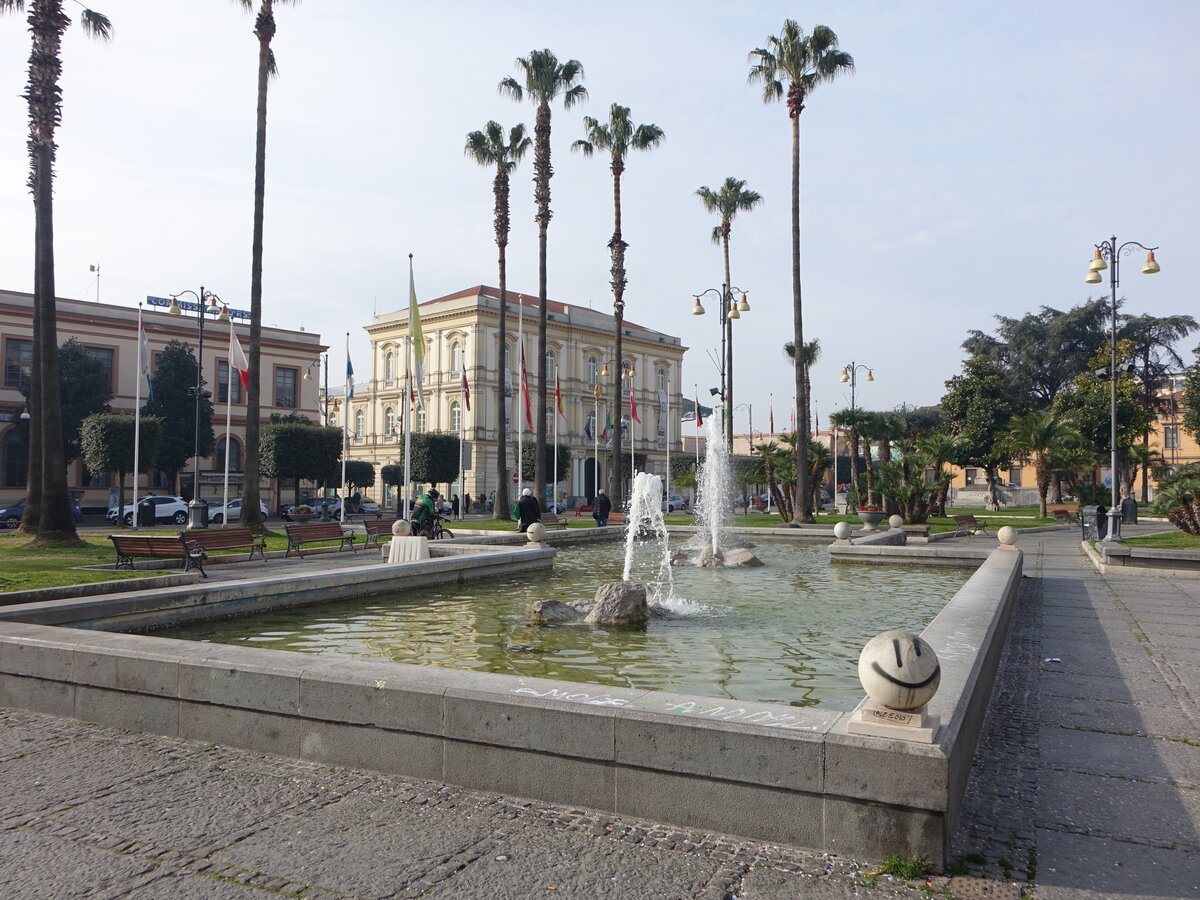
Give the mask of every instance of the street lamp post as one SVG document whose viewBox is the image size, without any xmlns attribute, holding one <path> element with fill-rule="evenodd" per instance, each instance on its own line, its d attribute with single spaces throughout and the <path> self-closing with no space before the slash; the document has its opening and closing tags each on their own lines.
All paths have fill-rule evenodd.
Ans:
<svg viewBox="0 0 1200 900">
<path fill-rule="evenodd" d="M 306 381 L 312 381 L 312 376 L 311 371 L 314 366 L 319 366 L 323 363 L 323 424 L 328 426 L 330 400 L 329 393 L 328 371 L 329 363 L 329 353 L 323 353 L 318 355 L 306 369 L 303 378 Z"/>
<path fill-rule="evenodd" d="M 733 357 L 732 320 L 740 319 L 740 313 L 750 311 L 747 292 L 735 287 L 723 283 L 721 289 L 711 288 L 694 295 L 693 315 L 704 315 L 705 311 L 700 298 L 710 293 L 717 294 L 720 303 L 719 312 L 719 322 L 721 330 L 721 354 L 719 368 L 721 379 L 720 395 L 723 413 L 723 429 L 726 434 L 727 447 L 732 452 L 733 434 L 732 412 L 733 390 Z M 741 295 L 741 299 L 735 303 L 733 297 L 735 293 Z"/>
<path fill-rule="evenodd" d="M 866 381 L 874 382 L 873 369 L 869 366 L 852 361 L 844 366 L 839 381 L 843 383 L 849 383 L 851 387 L 851 399 L 850 408 L 853 412 L 856 408 L 856 396 L 857 370 L 861 368 L 867 371 Z M 852 469 L 851 484 L 852 496 L 856 507 L 860 505 L 859 491 L 857 482 Z M 837 461 L 836 454 L 833 461 L 835 475 L 834 482 L 836 487 L 836 475 Z M 866 456 L 866 465 L 871 465 L 869 447 Z M 852 465 L 857 466 L 856 461 L 852 460 Z"/>
<path fill-rule="evenodd" d="M 205 290 L 202 285 L 198 293 L 190 290 L 170 295 L 171 303 L 167 311 L 169 315 L 180 316 L 184 312 L 178 298 L 190 295 L 196 299 L 194 306 L 197 312 L 198 330 L 197 381 L 193 392 L 195 400 L 194 453 L 194 470 L 193 497 L 189 504 L 189 529 L 208 528 L 207 505 L 200 499 L 200 466 L 199 443 L 202 400 L 211 393 L 203 389 L 203 358 L 205 317 L 210 313 L 214 315 L 217 321 L 229 323 L 228 308 L 218 296 Z"/>
<path fill-rule="evenodd" d="M 1085 283 L 1097 284 L 1102 282 L 1101 270 L 1109 269 L 1111 318 L 1110 327 L 1110 365 L 1108 374 L 1110 381 L 1110 390 L 1111 507 L 1109 511 L 1109 526 L 1106 541 L 1121 541 L 1120 527 L 1122 522 L 1120 506 L 1118 458 L 1117 385 L 1118 376 L 1117 367 L 1117 288 L 1119 284 L 1120 257 L 1140 249 L 1147 252 L 1147 258 L 1141 270 L 1143 274 L 1155 274 L 1161 271 L 1154 254 L 1157 247 L 1148 247 L 1136 241 L 1128 241 L 1118 245 L 1116 236 L 1095 245 L 1095 251 Z"/>
</svg>

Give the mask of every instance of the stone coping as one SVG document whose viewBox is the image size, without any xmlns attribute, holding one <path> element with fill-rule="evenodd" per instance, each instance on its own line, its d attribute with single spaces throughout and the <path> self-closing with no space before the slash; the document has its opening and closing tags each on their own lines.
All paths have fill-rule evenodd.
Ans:
<svg viewBox="0 0 1200 900">
<path fill-rule="evenodd" d="M 188 571 L 169 575 L 86 583 L 47 588 L 35 589 L 0 593 L 0 605 L 14 605 L 76 597 L 101 595 L 129 591 L 132 587 L 141 590 L 154 590 L 199 582 L 203 577 L 196 571 Z M 78 567 L 89 569 L 93 569 L 98 567 Z"/>
<path fill-rule="evenodd" d="M 174 621 L 266 605 L 323 600 L 363 585 L 346 585 L 348 571 L 296 578 L 208 585 L 217 603 L 198 604 L 187 588 L 166 589 L 153 597 L 143 593 L 0 608 L 0 704 L 110 725 L 218 743 L 327 764 L 387 771 L 490 791 L 588 807 L 865 858 L 922 854 L 941 865 L 953 830 L 1021 577 L 1023 555 L 1013 548 L 997 547 L 923 633 L 941 657 L 941 688 L 928 707 L 943 723 L 932 745 L 848 733 L 849 712 L 729 700 L 169 639 L 100 630 Z M 504 560 L 510 571 L 550 564 L 553 548 L 447 557 L 401 566 L 357 567 L 354 578 L 410 583 L 469 576 Z"/>
<path fill-rule="evenodd" d="M 1200 578 L 1200 551 L 1147 548 L 1118 543 L 1100 542 L 1100 550 L 1095 549 L 1091 540 L 1081 541 L 1082 548 L 1097 571 L 1106 575 L 1152 577 L 1159 575 L 1166 577 L 1190 579 Z"/>
</svg>

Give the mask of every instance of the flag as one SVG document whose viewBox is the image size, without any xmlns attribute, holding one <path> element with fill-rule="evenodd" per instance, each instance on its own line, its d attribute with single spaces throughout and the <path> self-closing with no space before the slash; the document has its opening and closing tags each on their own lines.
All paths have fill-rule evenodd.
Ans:
<svg viewBox="0 0 1200 900">
<path fill-rule="evenodd" d="M 775 429 L 773 415 L 773 407 L 769 407 L 769 431 L 771 434 L 775 434 Z"/>
<path fill-rule="evenodd" d="M 406 370 L 405 383 L 408 390 L 410 403 L 415 405 L 418 401 L 417 395 L 412 385 L 411 370 Z"/>
<path fill-rule="evenodd" d="M 354 395 L 354 372 L 349 354 L 348 341 L 347 339 L 347 357 L 345 393 L 347 401 L 353 399 Z"/>
<path fill-rule="evenodd" d="M 588 441 L 594 441 L 593 420 L 593 415 L 589 414 L 585 424 L 585 435 Z"/>
<path fill-rule="evenodd" d="M 601 388 L 601 384 L 598 378 L 594 386 L 593 395 L 596 401 L 601 399 L 602 395 Z"/>
<path fill-rule="evenodd" d="M 236 370 L 244 390 L 248 392 L 249 388 L 249 367 L 248 363 L 236 334 L 231 327 L 230 366 Z"/>
<path fill-rule="evenodd" d="M 698 398 L 698 394 L 696 394 L 695 407 L 695 423 L 698 429 L 703 426 L 703 419 L 701 411 L 701 407 Z"/>
<path fill-rule="evenodd" d="M 462 374 L 461 389 L 465 404 L 466 411 L 471 411 L 470 395 L 470 391 L 467 376 L 464 368 Z"/>
<path fill-rule="evenodd" d="M 143 377 L 146 383 L 148 400 L 153 398 L 151 367 L 151 355 L 145 330 L 141 322 L 139 313 L 139 331 L 138 364 L 139 377 Z M 245 377 L 248 379 L 248 371 Z"/>
<path fill-rule="evenodd" d="M 634 422 L 641 424 L 641 420 L 638 414 L 634 388 L 631 382 L 629 396 L 631 417 Z"/>
<path fill-rule="evenodd" d="M 426 348 L 423 336 L 420 316 L 417 304 L 417 298 L 410 254 L 410 295 L 409 318 L 409 337 L 411 342 L 413 358 L 415 362 L 415 390 L 416 402 L 423 407 L 423 366 Z"/>
<path fill-rule="evenodd" d="M 532 417 L 530 393 L 527 378 L 526 364 L 524 346 L 522 342 L 520 354 L 520 385 L 526 425 L 527 430 L 534 431 L 534 425 Z"/>
<path fill-rule="evenodd" d="M 563 405 L 560 382 L 557 372 L 556 371 L 555 386 L 555 401 L 558 414 L 563 418 L 564 422 L 568 422 Z"/>
<path fill-rule="evenodd" d="M 600 440 L 607 440 L 612 427 L 611 411 L 606 409 L 606 424 L 600 435 Z"/>
</svg>

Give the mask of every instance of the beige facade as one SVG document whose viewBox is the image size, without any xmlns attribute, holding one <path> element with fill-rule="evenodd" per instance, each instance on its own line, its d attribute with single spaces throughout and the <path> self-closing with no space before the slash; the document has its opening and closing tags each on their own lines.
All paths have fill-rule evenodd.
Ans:
<svg viewBox="0 0 1200 900">
<path fill-rule="evenodd" d="M 477 286 L 418 305 L 426 349 L 424 388 L 425 409 L 414 412 L 415 430 L 458 434 L 460 428 L 472 451 L 464 483 L 454 485 L 452 491 L 479 497 L 497 489 L 497 437 L 506 420 L 510 442 L 517 439 L 520 388 L 518 334 L 523 331 L 531 406 L 536 417 L 538 298 L 509 292 L 506 324 L 512 396 L 505 405 L 497 398 L 502 366 L 499 356 L 499 291 L 495 287 Z M 614 366 L 614 319 L 610 314 L 548 300 L 548 439 L 552 438 L 557 419 L 558 441 L 570 448 L 571 462 L 559 475 L 557 496 L 574 500 L 594 494 L 592 467 L 597 443 L 586 435 L 589 420 L 598 413 L 597 437 L 608 415 L 629 420 L 629 392 L 613 406 L 612 379 L 600 377 L 605 365 Z M 402 462 L 404 393 L 409 316 L 408 309 L 377 315 L 366 329 L 372 346 L 369 368 L 355 361 L 356 383 L 349 413 L 348 457 L 382 465 Z M 684 349 L 679 338 L 624 321 L 623 361 L 634 366 L 633 386 L 641 424 L 632 423 L 634 452 L 647 455 L 646 470 L 664 474 L 668 452 L 681 453 L 679 386 Z M 599 486 L 605 486 L 610 471 L 603 441 L 599 441 Z M 554 414 L 554 373 L 561 385 L 565 418 Z M 466 411 L 461 386 L 465 366 L 472 408 Z M 597 377 L 601 380 L 602 397 L 597 404 L 592 393 Z M 515 470 L 515 443 L 510 443 L 509 470 Z M 394 502 L 390 493 L 376 489 L 385 503 Z M 621 449 L 628 453 L 630 432 L 626 430 Z"/>
<path fill-rule="evenodd" d="M 26 466 L 24 448 L 17 425 L 24 403 L 20 385 L 31 373 L 33 295 L 0 290 L 0 363 L 4 368 L 0 386 L 0 505 L 25 495 Z M 133 413 L 137 373 L 137 307 L 61 299 L 57 300 L 57 325 L 59 344 L 74 336 L 104 364 L 112 383 L 112 411 Z M 266 327 L 262 328 L 262 360 L 261 413 L 264 421 L 273 413 L 300 412 L 319 422 L 317 379 L 304 381 L 304 374 L 316 365 L 319 354 L 326 349 L 317 334 Z M 205 326 L 202 366 L 207 388 L 213 392 L 215 447 L 213 458 L 200 460 L 200 495 L 203 499 L 220 498 L 223 490 L 229 335 L 230 325 L 209 318 Z M 142 313 L 152 358 L 173 338 L 197 347 L 198 321 L 194 305 L 178 316 L 167 315 L 165 301 L 149 297 Z M 78 459 L 68 466 L 68 485 L 86 510 L 107 510 L 117 476 L 108 473 L 90 474 Z M 245 422 L 245 398 L 235 372 L 232 411 L 230 496 L 240 496 Z M 167 485 L 160 477 L 142 476 L 142 490 L 174 494 L 178 489 L 191 496 L 192 471 L 190 462 L 178 485 Z M 232 324 L 245 351 L 249 348 L 249 320 L 233 310 Z M 263 499 L 273 511 L 279 498 L 276 484 L 264 479 L 261 487 Z"/>
</svg>

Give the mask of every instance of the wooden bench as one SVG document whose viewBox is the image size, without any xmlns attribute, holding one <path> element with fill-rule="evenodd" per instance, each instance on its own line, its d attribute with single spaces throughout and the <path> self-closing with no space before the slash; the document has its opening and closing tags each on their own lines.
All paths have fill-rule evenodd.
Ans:
<svg viewBox="0 0 1200 900">
<path fill-rule="evenodd" d="M 560 519 L 556 513 L 548 511 L 541 513 L 540 523 L 547 528 L 566 529 L 567 525 L 565 521 Z"/>
<path fill-rule="evenodd" d="M 392 535 L 392 527 L 399 518 L 364 520 L 363 524 L 366 532 L 366 540 L 364 544 L 364 548 L 375 546 L 379 548 L 382 554 L 384 545 L 379 539 L 385 537 L 390 539 Z"/>
<path fill-rule="evenodd" d="M 1057 524 L 1079 524 L 1079 515 L 1077 506 L 1060 505 L 1048 507 L 1047 511 L 1054 519 Z"/>
<path fill-rule="evenodd" d="M 176 536 L 152 535 L 110 534 L 109 538 L 113 542 L 117 558 L 116 567 L 133 569 L 133 559 L 138 558 L 150 558 L 179 559 L 185 561 L 185 569 L 189 567 L 187 563 L 191 553 Z M 202 561 L 203 551 L 197 551 L 196 555 Z"/>
<path fill-rule="evenodd" d="M 353 545 L 357 537 L 354 533 L 344 529 L 337 521 L 327 523 L 309 523 L 305 524 L 291 523 L 285 524 L 285 530 L 288 540 L 288 547 L 285 559 L 294 549 L 302 559 L 302 544 L 336 540 L 340 542 L 338 548 L 339 552 L 348 545 L 352 551 L 358 549 Z"/>
<path fill-rule="evenodd" d="M 202 565 L 209 550 L 248 550 L 249 554 L 246 561 L 252 560 L 256 551 L 265 563 L 266 540 L 255 536 L 249 528 L 233 527 L 206 531 L 180 532 L 179 539 L 187 551 L 184 566 L 185 571 L 193 567 L 198 568 L 203 576 L 208 577 Z"/>
<path fill-rule="evenodd" d="M 953 515 L 952 518 L 956 526 L 955 536 L 967 536 L 987 532 L 987 526 L 986 522 L 978 520 L 974 515 Z"/>
<path fill-rule="evenodd" d="M 593 505 L 584 505 L 578 506 L 575 516 L 578 517 L 582 517 L 586 513 L 590 515 L 593 510 Z"/>
</svg>

